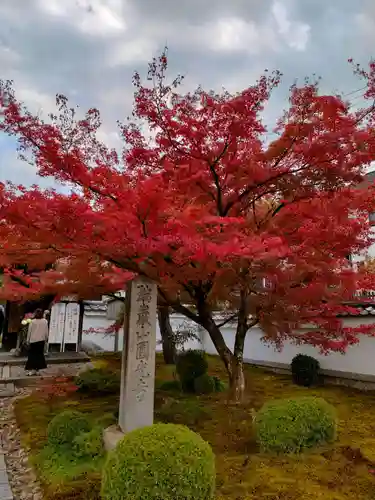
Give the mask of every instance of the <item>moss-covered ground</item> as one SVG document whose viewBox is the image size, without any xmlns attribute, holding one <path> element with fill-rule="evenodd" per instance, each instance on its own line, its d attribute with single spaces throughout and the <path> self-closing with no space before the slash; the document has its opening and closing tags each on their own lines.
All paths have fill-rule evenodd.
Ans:
<svg viewBox="0 0 375 500">
<path fill-rule="evenodd" d="M 246 367 L 246 400 L 241 404 L 229 404 L 225 393 L 199 397 L 182 395 L 175 392 L 157 390 L 155 397 L 155 420 L 185 424 L 197 432 L 212 445 L 217 458 L 217 500 L 375 500 L 375 394 L 356 391 L 341 387 L 328 386 L 314 389 L 308 389 L 294 386 L 288 376 L 273 375 L 255 367 Z M 40 452 L 45 444 L 47 424 L 56 413 L 69 407 L 85 412 L 95 421 L 101 419 L 105 425 L 115 421 L 118 404 L 118 396 L 91 399 L 74 393 L 64 397 L 59 397 L 47 403 L 35 394 L 17 402 L 16 415 L 24 443 L 31 448 L 31 458 L 44 485 L 46 499 L 62 500 L 79 499 L 99 500 L 100 476 L 103 460 L 78 462 L 68 459 L 63 463 L 55 461 L 53 456 L 44 457 Z M 259 453 L 252 430 L 252 418 L 256 410 L 268 399 L 301 396 L 306 395 L 321 396 L 336 407 L 339 417 L 339 434 L 336 444 L 299 456 L 266 456 Z M 171 369 L 165 366 L 159 356 L 157 363 L 157 384 L 173 377 Z M 210 357 L 210 373 L 225 380 L 225 373 L 219 360 Z M 109 364 L 115 369 L 119 369 L 120 363 L 117 356 L 98 358 L 97 364 Z"/>
</svg>

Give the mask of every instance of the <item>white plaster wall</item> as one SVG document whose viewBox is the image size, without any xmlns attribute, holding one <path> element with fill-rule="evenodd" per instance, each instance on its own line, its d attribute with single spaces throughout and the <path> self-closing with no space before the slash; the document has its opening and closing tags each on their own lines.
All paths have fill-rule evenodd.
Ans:
<svg viewBox="0 0 375 500">
<path fill-rule="evenodd" d="M 272 346 L 266 344 L 261 341 L 262 333 L 259 328 L 253 328 L 248 334 L 245 342 L 244 359 L 259 362 L 272 362 L 289 364 L 295 355 L 299 353 L 309 354 L 319 360 L 323 369 L 355 373 L 375 376 L 375 339 L 363 335 L 359 344 L 349 348 L 345 354 L 333 353 L 326 355 L 320 354 L 318 350 L 310 346 L 296 346 L 287 342 L 280 353 Z M 84 329 L 95 328 L 101 331 L 111 325 L 112 321 L 106 319 L 105 314 L 84 314 Z M 97 344 L 106 351 L 114 351 L 114 336 L 100 333 L 84 334 L 84 339 L 88 339 Z M 216 354 L 216 350 L 207 332 L 199 331 L 201 342 L 191 341 L 185 344 L 185 348 L 203 349 L 210 354 Z M 354 327 L 371 323 L 375 323 L 375 317 L 344 319 L 345 326 Z M 221 328 L 224 338 L 229 348 L 233 350 L 234 340 L 234 326 L 228 326 Z M 172 315 L 171 319 L 172 327 L 176 328 L 187 320 L 182 316 Z M 159 326 L 157 324 L 157 350 L 161 352 L 160 335 Z M 119 336 L 119 349 L 122 350 L 123 335 L 120 331 Z"/>
<path fill-rule="evenodd" d="M 85 313 L 83 319 L 83 334 L 82 339 L 83 341 L 87 340 L 92 342 L 100 346 L 103 350 L 108 351 L 114 351 L 114 336 L 111 334 L 105 334 L 101 333 L 114 322 L 107 320 L 106 315 L 102 313 L 101 314 L 97 313 L 96 314 L 90 313 Z M 86 331 L 92 329 L 96 330 L 96 333 L 86 333 Z"/>
<path fill-rule="evenodd" d="M 192 323 L 188 323 L 183 316 L 179 315 L 171 315 L 171 325 L 174 330 L 178 328 L 182 328 L 184 325 L 189 324 L 190 327 L 196 330 L 195 334 L 199 335 L 199 331 L 197 329 Z M 184 348 L 187 349 L 201 349 L 202 347 L 201 342 L 197 342 L 193 340 L 189 340 L 189 341 L 185 343 Z M 160 352 L 162 349 L 161 340 L 161 336 L 158 321 L 156 327 L 156 345 L 157 345 L 156 349 Z M 119 350 L 121 350 L 123 345 L 123 331 L 119 331 Z"/>
<path fill-rule="evenodd" d="M 375 339 L 364 335 L 361 338 L 360 343 L 349 348 L 345 354 L 335 353 L 331 353 L 327 355 L 321 354 L 318 349 L 311 346 L 297 346 L 289 342 L 285 343 L 281 351 L 276 350 L 274 346 L 264 343 L 261 339 L 263 335 L 262 331 L 258 328 L 253 328 L 247 335 L 245 343 L 244 355 L 244 359 L 248 361 L 251 360 L 257 362 L 270 362 L 290 364 L 294 356 L 300 353 L 307 354 L 312 356 L 319 360 L 322 368 L 336 371 L 349 372 L 368 375 L 375 375 Z M 357 327 L 361 325 L 367 325 L 370 323 L 375 323 L 375 317 L 352 318 L 344 320 L 344 326 L 349 327 Z M 233 348 L 234 342 L 234 328 L 223 328 L 222 332 L 228 347 Z M 204 348 L 208 354 L 216 354 L 216 350 L 207 334 L 204 337 Z"/>
<path fill-rule="evenodd" d="M 83 322 L 83 340 L 87 340 L 99 345 L 104 351 L 114 351 L 114 346 L 115 338 L 114 334 L 106 334 L 102 332 L 113 324 L 113 320 L 107 320 L 105 313 L 85 311 Z M 174 330 L 187 324 L 185 317 L 178 315 L 171 316 L 171 325 Z M 191 340 L 185 343 L 185 349 L 198 349 L 202 348 L 202 343 Z M 157 330 L 157 351 L 162 351 L 160 329 L 157 321 L 156 332 Z M 118 348 L 122 351 L 123 343 L 123 331 L 120 329 Z M 194 325 L 190 323 L 191 328 L 192 328 L 198 331 L 195 332 L 198 336 L 199 332 Z M 90 330 L 96 330 L 96 332 L 89 333 Z"/>
<path fill-rule="evenodd" d="M 365 258 L 366 256 L 371 258 L 375 258 L 375 244 L 371 244 L 365 251 L 355 255 L 352 255 L 352 261 L 355 262 L 361 262 L 366 259 Z M 375 237 L 375 227 L 374 225 L 371 229 L 372 238 L 373 237 Z"/>
</svg>

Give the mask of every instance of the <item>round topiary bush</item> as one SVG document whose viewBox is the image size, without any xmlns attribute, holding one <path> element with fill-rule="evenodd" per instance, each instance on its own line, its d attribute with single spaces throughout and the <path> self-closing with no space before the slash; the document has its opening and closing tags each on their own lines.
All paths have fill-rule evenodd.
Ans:
<svg viewBox="0 0 375 500">
<path fill-rule="evenodd" d="M 310 387 L 319 383 L 320 371 L 320 365 L 319 361 L 312 357 L 307 355 L 299 354 L 294 357 L 291 363 L 291 368 L 293 380 L 295 384 L 306 387 Z"/>
<path fill-rule="evenodd" d="M 215 379 L 211 376 L 207 374 L 204 374 L 194 380 L 194 389 L 197 394 L 208 394 L 212 393 L 216 391 L 216 388 Z"/>
<path fill-rule="evenodd" d="M 134 500 L 210 500 L 214 499 L 215 481 L 215 458 L 210 445 L 198 435 L 184 426 L 171 424 L 157 424 L 136 430 L 126 435 L 109 455 L 103 471 L 101 495 L 103 500 L 121 500 L 128 498 Z"/>
<path fill-rule="evenodd" d="M 73 447 L 74 455 L 78 458 L 94 458 L 103 454 L 104 448 L 103 449 L 102 427 L 95 427 L 88 432 L 84 432 L 75 437 L 73 441 Z"/>
<path fill-rule="evenodd" d="M 258 443 L 263 452 L 287 453 L 297 453 L 309 448 L 322 444 L 334 441 L 337 429 L 337 419 L 334 407 L 321 398 L 306 397 L 300 398 L 274 401 L 265 404 L 258 413 L 255 419 L 255 429 Z"/>
<path fill-rule="evenodd" d="M 89 422 L 85 415 L 79 412 L 70 410 L 67 410 L 60 413 L 53 418 L 48 425 L 47 434 L 48 443 L 55 447 L 67 445 L 73 446 L 74 439 L 82 433 L 89 432 L 91 427 Z"/>
<path fill-rule="evenodd" d="M 182 389 L 187 392 L 194 392 L 194 380 L 199 377 L 207 373 L 208 365 L 205 353 L 203 351 L 195 350 L 188 350 L 178 355 L 176 365 L 176 370 L 182 386 Z"/>
</svg>

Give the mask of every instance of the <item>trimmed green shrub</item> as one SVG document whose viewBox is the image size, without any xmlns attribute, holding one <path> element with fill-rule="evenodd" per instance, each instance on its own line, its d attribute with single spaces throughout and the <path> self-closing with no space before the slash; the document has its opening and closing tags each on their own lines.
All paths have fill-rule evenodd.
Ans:
<svg viewBox="0 0 375 500">
<path fill-rule="evenodd" d="M 93 458 L 99 456 L 103 453 L 103 448 L 102 427 L 95 427 L 88 432 L 82 433 L 75 437 L 73 443 L 74 455 L 78 458 Z"/>
<path fill-rule="evenodd" d="M 203 351 L 195 350 L 189 350 L 179 354 L 177 358 L 176 366 L 176 370 L 182 386 L 182 389 L 186 392 L 194 392 L 194 380 L 199 377 L 207 373 L 208 365 L 205 353 Z"/>
<path fill-rule="evenodd" d="M 208 374 L 204 374 L 194 380 L 194 391 L 198 394 L 208 394 L 212 393 L 216 391 L 216 387 L 214 378 Z"/>
<path fill-rule="evenodd" d="M 84 393 L 94 396 L 101 396 L 107 394 L 115 394 L 120 392 L 120 375 L 106 368 L 94 368 L 84 371 L 75 378 L 75 383 L 78 387 L 78 391 Z"/>
<path fill-rule="evenodd" d="M 118 420 L 118 415 L 117 417 L 113 414 L 115 413 L 110 413 L 108 412 L 99 417 L 96 421 L 96 425 L 102 428 L 103 429 L 115 424 Z"/>
<path fill-rule="evenodd" d="M 103 500 L 122 500 L 126 498 L 134 500 L 210 500 L 214 499 L 215 481 L 215 457 L 209 444 L 203 440 L 200 436 L 184 426 L 171 424 L 156 424 L 151 426 L 139 429 L 127 434 L 109 454 L 103 473 L 101 494 Z"/>
<path fill-rule="evenodd" d="M 306 387 L 310 387 L 319 383 L 320 371 L 320 363 L 314 358 L 310 356 L 302 354 L 298 354 L 298 355 L 294 357 L 291 363 L 291 368 L 293 380 L 295 384 Z"/>
<path fill-rule="evenodd" d="M 194 397 L 175 399 L 171 397 L 160 407 L 156 409 L 155 413 L 157 420 L 164 423 L 183 424 L 192 427 L 198 424 L 211 419 L 212 417 L 212 411 L 198 398 Z"/>
<path fill-rule="evenodd" d="M 255 429 L 258 443 L 262 452 L 289 453 L 296 453 L 326 443 L 334 441 L 337 430 L 337 419 L 334 407 L 321 398 L 309 397 L 273 401 L 265 404 L 257 414 L 255 420 Z"/>
<path fill-rule="evenodd" d="M 85 415 L 77 411 L 67 410 L 56 415 L 50 422 L 47 429 L 47 439 L 49 444 L 55 447 L 58 447 L 66 445 L 73 446 L 74 439 L 81 434 L 85 432 L 89 432 L 91 430 L 91 426 Z"/>
<path fill-rule="evenodd" d="M 227 388 L 227 384 L 223 381 L 217 376 L 213 376 L 214 381 L 215 385 L 215 391 L 218 392 L 224 392 Z"/>
<path fill-rule="evenodd" d="M 159 388 L 160 390 L 165 391 L 180 391 L 182 390 L 182 386 L 180 381 L 178 380 L 168 380 L 170 381 L 165 381 L 161 383 L 160 382 Z"/>
</svg>

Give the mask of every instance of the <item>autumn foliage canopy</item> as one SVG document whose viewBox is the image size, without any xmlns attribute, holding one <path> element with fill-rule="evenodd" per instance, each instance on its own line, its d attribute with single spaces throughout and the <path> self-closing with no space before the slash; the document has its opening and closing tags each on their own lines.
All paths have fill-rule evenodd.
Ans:
<svg viewBox="0 0 375 500">
<path fill-rule="evenodd" d="M 347 255 L 365 250 L 371 242 L 367 213 L 375 211 L 372 185 L 357 189 L 375 156 L 374 108 L 375 86 L 375 66 L 372 62 L 367 71 L 353 68 L 365 82 L 365 107 L 354 110 L 344 96 L 322 95 L 315 81 L 291 86 L 288 107 L 271 131 L 262 122 L 262 112 L 282 75 L 266 72 L 256 83 L 238 94 L 205 92 L 200 88 L 189 94 L 178 94 L 181 76 L 167 84 L 167 60 L 165 52 L 151 63 L 145 85 L 137 73 L 134 78 L 135 92 L 133 116 L 119 127 L 124 146 L 121 152 L 111 150 L 98 141 L 96 134 L 101 124 L 99 111 L 91 109 L 79 120 L 63 95 L 57 97 L 58 114 L 45 121 L 29 113 L 15 97 L 9 81 L 0 86 L 1 131 L 18 139 L 21 153 L 36 165 L 39 176 L 51 176 L 72 190 L 67 194 L 35 187 L 29 188 L 3 183 L 0 188 L 0 263 L 5 273 L 2 294 L 9 298 L 26 299 L 46 292 L 87 294 L 93 289 L 108 293 L 121 289 L 137 273 L 158 281 L 160 297 L 173 308 L 207 329 L 230 374 L 241 361 L 246 332 L 254 323 L 261 326 L 267 339 L 280 345 L 286 337 L 320 346 L 324 350 L 343 350 L 358 339 L 358 330 L 343 328 L 337 315 L 344 311 L 362 277 L 348 266 Z M 225 345 L 214 311 L 219 309 L 238 326 L 234 350 Z M 302 335 L 293 332 L 302 323 L 315 324 L 318 328 Z"/>
</svg>

